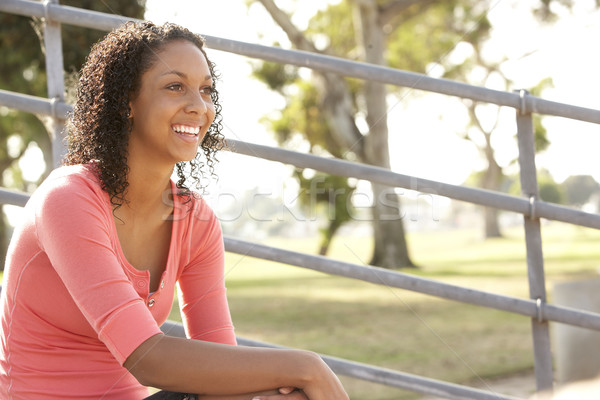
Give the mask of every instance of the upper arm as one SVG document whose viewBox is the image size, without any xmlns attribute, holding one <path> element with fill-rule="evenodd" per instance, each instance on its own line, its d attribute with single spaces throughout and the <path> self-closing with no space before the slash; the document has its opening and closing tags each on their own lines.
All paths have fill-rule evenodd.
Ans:
<svg viewBox="0 0 600 400">
<path fill-rule="evenodd" d="M 150 312 L 129 281 L 115 252 L 110 232 L 111 216 L 103 205 L 102 192 L 98 192 L 81 182 L 68 178 L 60 178 L 52 185 L 47 185 L 36 200 L 35 209 L 35 222 L 39 245 L 46 254 L 49 261 L 82 314 L 117 360 L 121 363 L 141 343 L 151 335 L 160 331 Z"/>
</svg>

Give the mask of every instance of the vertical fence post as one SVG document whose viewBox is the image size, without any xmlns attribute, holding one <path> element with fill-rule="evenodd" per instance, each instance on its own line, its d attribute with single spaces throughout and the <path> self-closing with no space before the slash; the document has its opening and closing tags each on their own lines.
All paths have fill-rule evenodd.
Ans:
<svg viewBox="0 0 600 400">
<path fill-rule="evenodd" d="M 58 167 L 66 151 L 63 141 L 66 124 L 64 119 L 57 113 L 56 103 L 65 101 L 65 94 L 63 66 L 63 53 L 61 35 L 61 24 L 50 19 L 48 14 L 49 4 L 58 4 L 58 0 L 45 0 L 44 3 L 45 16 L 44 21 L 44 44 L 46 64 L 47 82 L 48 96 L 52 102 L 52 114 L 51 122 L 48 127 L 52 143 L 52 151 L 53 167 Z"/>
<path fill-rule="evenodd" d="M 553 386 L 553 366 L 550 346 L 549 329 L 548 321 L 544 320 L 543 313 L 543 307 L 546 302 L 546 294 L 540 220 L 535 214 L 535 205 L 539 195 L 535 158 L 535 146 L 533 120 L 531 112 L 527 110 L 526 101 L 527 91 L 520 90 L 521 107 L 516 114 L 520 172 L 520 179 L 522 194 L 530 199 L 530 216 L 524 215 L 524 224 L 530 297 L 537 302 L 538 308 L 537 318 L 531 318 L 534 353 L 536 385 L 538 391 L 551 390 Z"/>
</svg>

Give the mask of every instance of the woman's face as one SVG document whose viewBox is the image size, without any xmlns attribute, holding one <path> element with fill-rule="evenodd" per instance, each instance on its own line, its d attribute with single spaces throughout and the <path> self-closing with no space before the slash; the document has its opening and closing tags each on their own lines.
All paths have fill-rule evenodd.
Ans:
<svg viewBox="0 0 600 400">
<path fill-rule="evenodd" d="M 211 98 L 213 82 L 207 61 L 199 48 L 191 42 L 184 40 L 176 40 L 168 43 L 156 53 L 154 64 L 142 75 L 140 89 L 135 98 L 130 103 L 132 126 L 128 151 L 128 162 L 144 161 L 153 165 L 164 165 L 172 167 L 177 162 L 190 160 L 194 158 L 204 137 L 215 117 L 215 108 Z"/>
</svg>

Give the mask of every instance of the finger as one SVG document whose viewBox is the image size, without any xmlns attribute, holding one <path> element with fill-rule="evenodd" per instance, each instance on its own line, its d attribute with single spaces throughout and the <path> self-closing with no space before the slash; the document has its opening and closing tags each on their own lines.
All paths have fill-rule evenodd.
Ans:
<svg viewBox="0 0 600 400">
<path fill-rule="evenodd" d="M 256 396 L 251 400 L 308 400 L 308 398 L 304 395 L 302 391 L 298 391 L 294 390 L 288 394 L 272 395 L 266 395 Z"/>
</svg>

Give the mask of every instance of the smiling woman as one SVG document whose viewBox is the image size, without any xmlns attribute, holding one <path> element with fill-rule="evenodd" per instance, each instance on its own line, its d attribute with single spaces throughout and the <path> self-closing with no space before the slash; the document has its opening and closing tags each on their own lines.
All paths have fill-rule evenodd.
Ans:
<svg viewBox="0 0 600 400">
<path fill-rule="evenodd" d="M 94 46 L 82 71 L 69 132 L 69 150 L 62 167 L 56 169 L 31 197 L 14 232 L 8 252 L 0 304 L 0 398 L 23 399 L 141 399 L 148 395 L 147 385 L 172 392 L 160 392 L 151 398 L 253 399 L 344 400 L 348 398 L 337 377 L 316 354 L 304 351 L 237 347 L 224 287 L 224 250 L 219 222 L 203 199 L 185 185 L 190 180 L 200 187 L 203 167 L 212 173 L 214 153 L 223 146 L 215 68 L 206 55 L 202 38 L 174 24 L 126 23 Z M 170 312 L 176 283 L 179 287 L 179 301 L 189 340 L 164 336 L 159 328 Z M 170 181 L 175 170 L 180 180 Z"/>
</svg>

